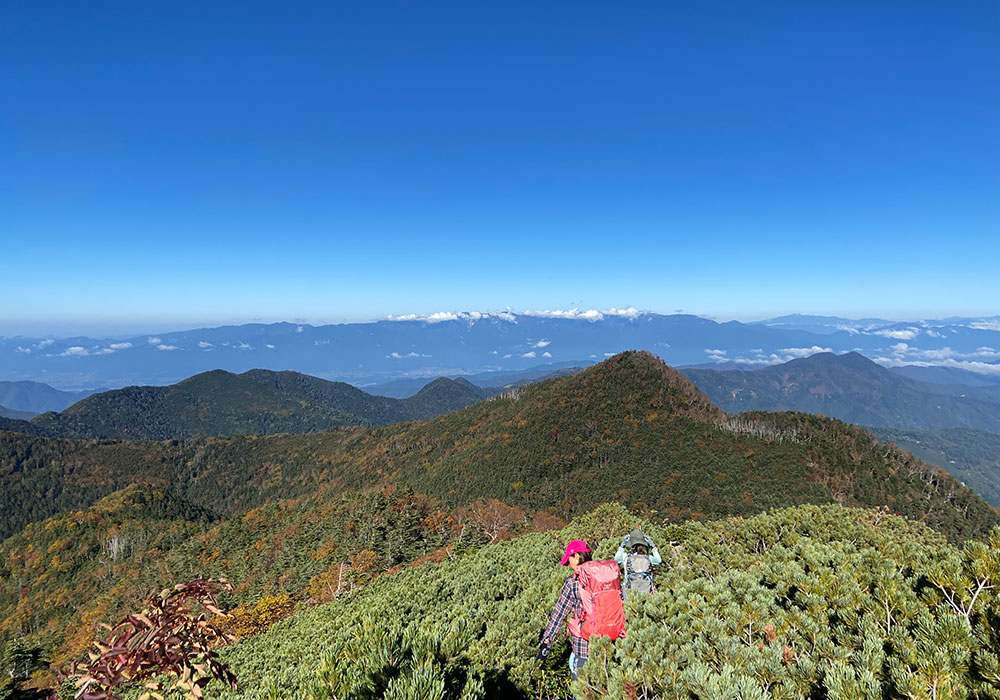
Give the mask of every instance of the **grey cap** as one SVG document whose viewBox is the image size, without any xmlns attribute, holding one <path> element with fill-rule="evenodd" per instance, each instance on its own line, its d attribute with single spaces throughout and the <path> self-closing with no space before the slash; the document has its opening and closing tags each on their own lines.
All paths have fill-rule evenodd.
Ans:
<svg viewBox="0 0 1000 700">
<path fill-rule="evenodd" d="M 646 545 L 646 536 L 639 530 L 637 529 L 630 532 L 625 541 L 626 547 L 631 548 L 640 544 Z"/>
</svg>

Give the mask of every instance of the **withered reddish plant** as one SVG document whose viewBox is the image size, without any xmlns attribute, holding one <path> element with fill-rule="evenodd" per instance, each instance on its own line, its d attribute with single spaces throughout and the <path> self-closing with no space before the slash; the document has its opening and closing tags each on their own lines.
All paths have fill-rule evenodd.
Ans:
<svg viewBox="0 0 1000 700">
<path fill-rule="evenodd" d="M 233 641 L 231 636 L 210 622 L 212 616 L 226 617 L 216 603 L 215 596 L 222 590 L 233 591 L 232 587 L 226 580 L 197 578 L 149 596 L 141 613 L 128 615 L 112 627 L 105 625 L 109 632 L 107 640 L 95 642 L 97 653 L 90 652 L 91 662 L 85 667 L 75 666 L 70 674 L 78 678 L 77 700 L 118 700 L 117 689 L 140 684 L 147 690 L 139 700 L 162 699 L 166 690 L 177 689 L 193 699 L 201 698 L 205 686 L 213 679 L 221 680 L 235 689 L 238 682 L 226 665 L 219 661 L 215 646 Z"/>
</svg>

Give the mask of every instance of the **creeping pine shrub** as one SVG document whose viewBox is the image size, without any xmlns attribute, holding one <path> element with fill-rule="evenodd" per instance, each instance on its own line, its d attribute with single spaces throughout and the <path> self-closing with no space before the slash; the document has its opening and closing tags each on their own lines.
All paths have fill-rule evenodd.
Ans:
<svg viewBox="0 0 1000 700">
<path fill-rule="evenodd" d="M 545 663 L 535 662 L 538 640 L 569 570 L 557 564 L 568 539 L 587 538 L 598 559 L 608 559 L 636 519 L 621 508 L 607 505 L 558 532 L 530 534 L 439 563 L 408 569 L 278 623 L 267 632 L 221 650 L 237 676 L 263 681 L 237 695 L 214 683 L 207 690 L 213 696 L 245 700 L 267 697 L 312 698 L 455 697 L 476 697 L 481 682 L 486 697 L 554 700 L 566 696 L 628 700 L 714 700 L 727 697 L 754 700 L 826 699 L 831 700 L 1000 700 L 1000 531 L 958 550 L 931 528 L 886 513 L 838 506 L 801 506 L 747 518 L 643 528 L 657 543 L 665 560 L 657 574 L 658 593 L 626 601 L 627 636 L 614 642 L 595 639 L 578 683 L 567 682 L 568 641 L 562 635 Z"/>
<path fill-rule="evenodd" d="M 486 697 L 481 675 L 462 652 L 470 642 L 470 629 L 462 623 L 453 624 L 448 629 L 422 633 L 414 626 L 405 627 L 399 620 L 387 620 L 383 614 L 367 613 L 362 616 L 352 628 L 344 629 L 330 642 L 313 674 L 300 680 L 292 690 L 286 689 L 272 679 L 265 687 L 265 697 L 269 700 L 284 700 L 291 697 L 301 700 L 363 700 L 381 698 L 388 700 L 478 700 Z"/>
</svg>

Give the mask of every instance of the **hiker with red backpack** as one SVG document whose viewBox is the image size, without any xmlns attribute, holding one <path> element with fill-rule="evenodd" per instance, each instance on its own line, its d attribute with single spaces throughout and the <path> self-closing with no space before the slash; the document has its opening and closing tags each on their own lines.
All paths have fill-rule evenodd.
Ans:
<svg viewBox="0 0 1000 700">
<path fill-rule="evenodd" d="M 571 643 L 570 668 L 574 681 L 589 654 L 589 641 L 592 636 L 603 636 L 615 639 L 625 636 L 621 581 L 617 562 L 611 561 L 592 561 L 590 548 L 584 540 L 573 540 L 567 545 L 560 565 L 571 567 L 573 573 L 566 579 L 541 640 L 537 657 L 544 660 L 550 652 L 563 621 L 568 617 L 567 633 Z"/>
</svg>

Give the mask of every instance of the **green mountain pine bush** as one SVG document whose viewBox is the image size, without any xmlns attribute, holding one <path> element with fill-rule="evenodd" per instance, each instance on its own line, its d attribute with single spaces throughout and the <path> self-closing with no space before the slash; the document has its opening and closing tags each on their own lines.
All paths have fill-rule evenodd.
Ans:
<svg viewBox="0 0 1000 700">
<path fill-rule="evenodd" d="M 945 700 L 1000 697 L 1000 669 L 996 585 L 1000 577 L 1000 532 L 958 550 L 931 528 L 879 510 L 850 509 L 839 506 L 801 506 L 746 518 L 645 528 L 666 557 L 658 575 L 659 593 L 627 602 L 627 637 L 616 642 L 597 641 L 574 692 L 591 698 L 800 698 Z M 255 679 L 235 692 L 209 685 L 209 696 L 221 698 L 287 698 L 480 697 L 550 697 L 553 676 L 565 683 L 566 642 L 561 643 L 543 666 L 533 662 L 537 642 L 568 569 L 556 565 L 566 540 L 586 535 L 600 558 L 608 557 L 636 518 L 620 507 L 607 505 L 558 532 L 522 536 L 440 564 L 427 564 L 376 580 L 371 586 L 281 622 L 264 635 L 243 640 L 222 653 L 239 679 Z"/>
</svg>

